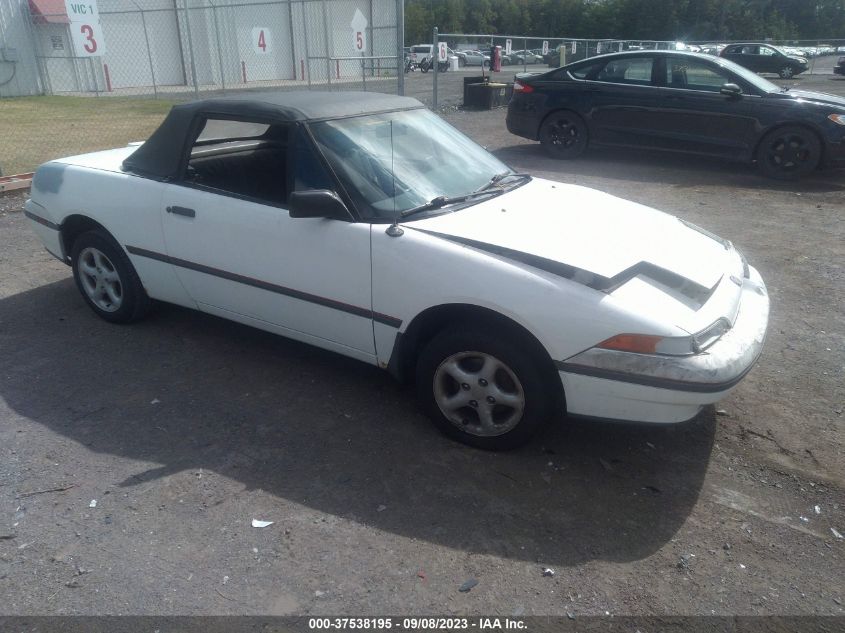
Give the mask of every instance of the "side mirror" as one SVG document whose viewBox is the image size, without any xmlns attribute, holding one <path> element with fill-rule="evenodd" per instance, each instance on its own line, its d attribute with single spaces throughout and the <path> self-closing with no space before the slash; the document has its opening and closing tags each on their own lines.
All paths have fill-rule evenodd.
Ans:
<svg viewBox="0 0 845 633">
<path fill-rule="evenodd" d="M 730 97 L 740 97 L 742 94 L 742 90 L 739 85 L 732 83 L 725 83 L 720 89 L 720 94 Z"/>
<path fill-rule="evenodd" d="M 351 221 L 353 217 L 346 205 L 334 192 L 327 190 L 311 190 L 291 193 L 288 200 L 289 214 L 291 218 L 324 218 Z"/>
</svg>

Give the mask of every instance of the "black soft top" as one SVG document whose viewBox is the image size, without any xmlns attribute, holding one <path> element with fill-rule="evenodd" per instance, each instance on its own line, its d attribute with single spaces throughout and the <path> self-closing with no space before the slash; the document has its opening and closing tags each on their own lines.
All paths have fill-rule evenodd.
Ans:
<svg viewBox="0 0 845 633">
<path fill-rule="evenodd" d="M 122 167 L 125 171 L 151 178 L 164 180 L 177 175 L 193 122 L 198 114 L 282 122 L 324 120 L 424 107 L 417 99 L 377 93 L 361 92 L 278 91 L 262 93 L 236 94 L 218 98 L 201 100 L 174 106 L 160 126 L 145 143 L 123 161 Z"/>
</svg>

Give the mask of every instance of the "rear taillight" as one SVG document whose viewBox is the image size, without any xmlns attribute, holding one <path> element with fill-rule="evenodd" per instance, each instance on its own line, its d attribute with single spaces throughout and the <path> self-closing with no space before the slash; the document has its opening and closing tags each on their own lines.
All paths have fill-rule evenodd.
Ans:
<svg viewBox="0 0 845 633">
<path fill-rule="evenodd" d="M 513 91 L 515 93 L 527 94 L 533 92 L 534 90 L 533 86 L 526 84 L 522 83 L 518 80 L 514 80 Z"/>
</svg>

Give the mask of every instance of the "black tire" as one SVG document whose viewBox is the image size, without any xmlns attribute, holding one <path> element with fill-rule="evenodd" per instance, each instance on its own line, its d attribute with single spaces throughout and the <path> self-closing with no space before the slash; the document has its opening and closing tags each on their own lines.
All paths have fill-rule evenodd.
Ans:
<svg viewBox="0 0 845 633">
<path fill-rule="evenodd" d="M 531 350 L 535 347 L 522 336 L 486 327 L 457 324 L 441 331 L 430 341 L 419 356 L 416 371 L 417 396 L 422 407 L 438 428 L 446 435 L 465 444 L 487 450 L 510 450 L 523 445 L 549 422 L 558 401 L 555 396 L 558 392 L 552 380 L 557 378 Z M 469 400 L 469 404 L 451 411 L 451 415 L 461 420 L 451 420 L 437 402 L 437 393 L 450 397 L 462 393 L 480 400 Z M 462 354 L 467 356 L 459 361 L 464 369 L 478 368 L 472 386 L 458 382 L 444 369 Z M 498 403 L 484 404 L 493 395 L 521 399 L 522 405 L 518 408 Z M 486 434 L 481 422 L 481 409 L 492 411 L 493 434 Z M 493 372 L 480 370 L 484 356 L 501 362 L 501 367 Z M 484 381 L 483 376 L 490 378 L 491 385 Z"/>
<path fill-rule="evenodd" d="M 779 76 L 784 79 L 788 79 L 792 78 L 795 74 L 795 70 L 792 66 L 786 65 L 778 72 Z"/>
<path fill-rule="evenodd" d="M 587 148 L 589 140 L 589 134 L 586 125 L 580 116 L 570 111 L 563 111 L 554 112 L 546 117 L 540 129 L 539 139 L 544 149 L 549 156 L 558 159 L 572 159 L 581 156 Z"/>
<path fill-rule="evenodd" d="M 804 128 L 796 126 L 786 126 L 771 131 L 764 136 L 759 145 L 756 158 L 760 172 L 767 177 L 780 180 L 793 180 L 803 177 L 814 171 L 819 165 L 822 151 L 821 142 L 814 133 Z"/>
<path fill-rule="evenodd" d="M 129 258 L 116 241 L 105 230 L 97 229 L 83 233 L 76 238 L 71 249 L 71 257 L 74 280 L 84 300 L 99 317 L 113 323 L 128 323 L 141 319 L 150 309 L 151 303 Z M 113 302 L 110 307 L 104 307 L 93 299 L 89 292 L 92 285 L 96 288 L 103 287 L 104 283 L 85 272 L 84 268 L 93 266 L 100 272 L 115 273 L 118 281 L 111 288 L 119 287 L 119 302 Z M 106 257 L 99 262 L 95 260 L 97 252 Z M 103 302 L 108 301 L 108 293 L 103 293 Z"/>
</svg>

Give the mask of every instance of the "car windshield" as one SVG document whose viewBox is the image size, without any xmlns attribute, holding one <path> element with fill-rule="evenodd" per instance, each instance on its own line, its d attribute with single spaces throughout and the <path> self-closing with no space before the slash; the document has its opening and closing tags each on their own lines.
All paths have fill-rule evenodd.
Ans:
<svg viewBox="0 0 845 633">
<path fill-rule="evenodd" d="M 310 127 L 316 141 L 363 217 L 370 219 L 390 219 L 397 213 L 422 206 L 439 197 L 452 198 L 467 195 L 489 184 L 496 175 L 511 172 L 507 166 L 430 111 L 423 109 L 416 109 L 312 123 Z"/>
</svg>

